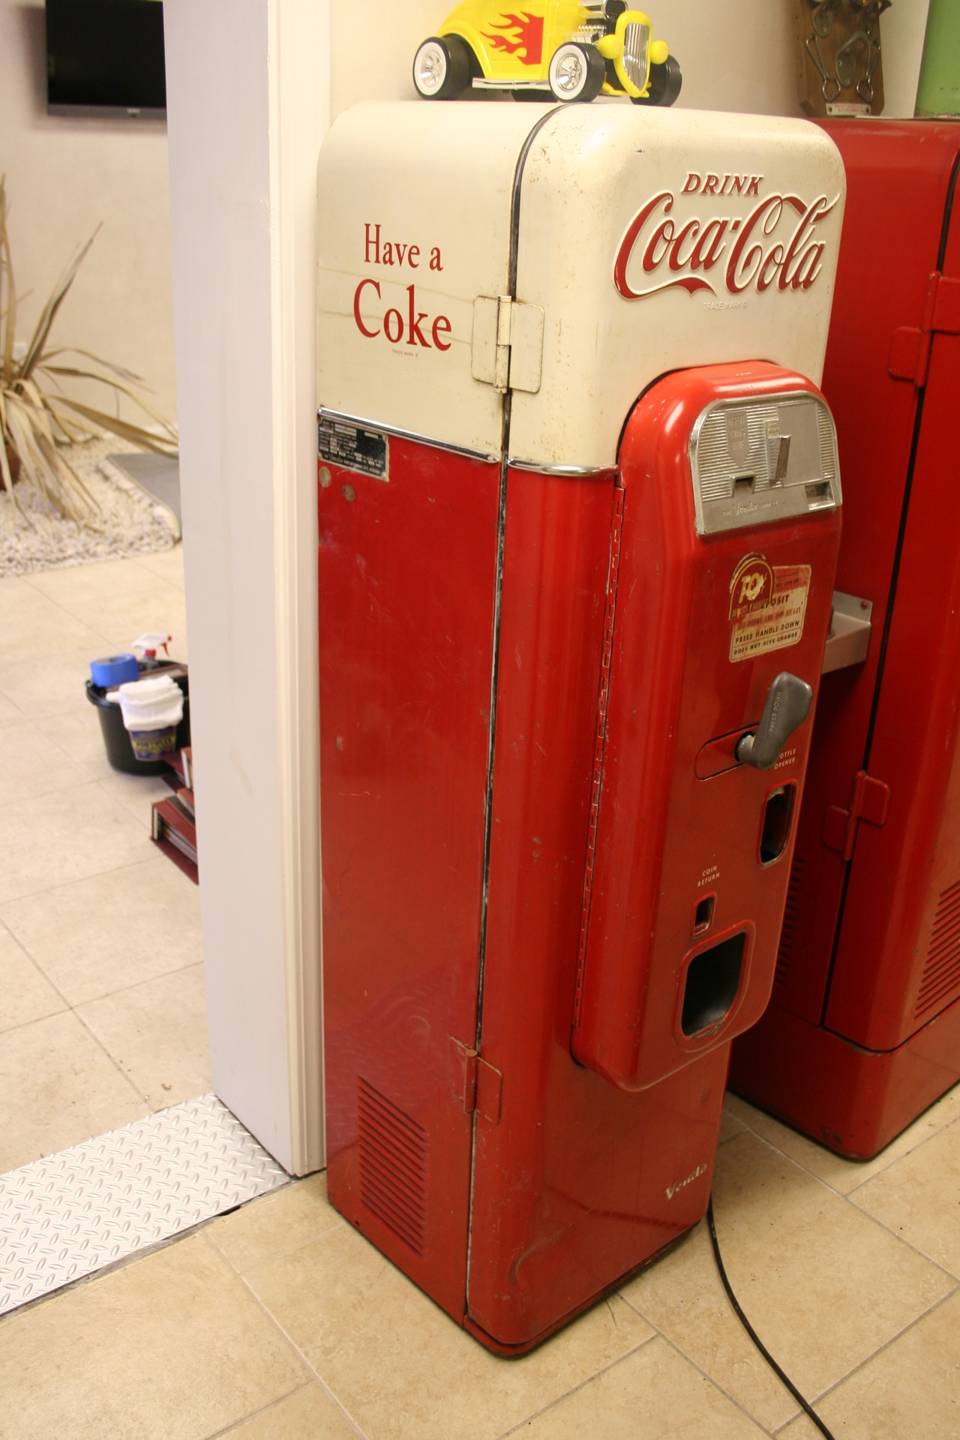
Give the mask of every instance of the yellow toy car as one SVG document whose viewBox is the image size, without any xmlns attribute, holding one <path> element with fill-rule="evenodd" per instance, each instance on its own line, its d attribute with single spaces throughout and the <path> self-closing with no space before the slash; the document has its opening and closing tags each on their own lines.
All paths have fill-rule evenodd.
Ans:
<svg viewBox="0 0 960 1440">
<path fill-rule="evenodd" d="M 438 33 L 420 44 L 413 61 L 413 80 L 418 93 L 426 99 L 452 100 L 469 87 L 511 90 L 515 98 L 588 102 L 600 94 L 625 95 L 638 104 L 671 105 L 679 95 L 682 82 L 681 69 L 663 41 L 654 41 L 648 15 L 628 8 L 624 0 L 528 0 L 522 10 L 501 9 L 496 0 L 465 0 L 450 13 Z"/>
</svg>

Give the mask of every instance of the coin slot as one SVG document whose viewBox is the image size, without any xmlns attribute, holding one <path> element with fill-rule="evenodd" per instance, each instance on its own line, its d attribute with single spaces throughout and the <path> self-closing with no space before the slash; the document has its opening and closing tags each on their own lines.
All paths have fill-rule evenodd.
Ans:
<svg viewBox="0 0 960 1440">
<path fill-rule="evenodd" d="M 692 934 L 696 937 L 706 932 L 713 923 L 716 897 L 712 894 L 703 898 L 696 904 Z"/>
<path fill-rule="evenodd" d="M 796 794 L 796 786 L 791 784 L 777 789 L 768 796 L 765 804 L 759 851 L 760 864 L 765 865 L 771 864 L 781 856 L 787 844 L 789 838 Z"/>
<path fill-rule="evenodd" d="M 687 967 L 681 1023 L 682 1033 L 689 1038 L 709 1029 L 718 1027 L 732 1007 L 739 989 L 746 935 L 741 932 L 695 955 Z"/>
</svg>

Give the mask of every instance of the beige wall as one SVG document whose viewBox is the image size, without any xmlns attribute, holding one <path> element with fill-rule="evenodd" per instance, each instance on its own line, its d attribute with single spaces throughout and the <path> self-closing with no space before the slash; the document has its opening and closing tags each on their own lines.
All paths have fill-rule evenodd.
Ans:
<svg viewBox="0 0 960 1440">
<path fill-rule="evenodd" d="M 794 0 L 649 0 L 646 5 L 638 2 L 638 8 L 649 9 L 657 34 L 665 38 L 684 69 L 684 91 L 678 104 L 693 108 L 775 114 L 800 114 L 796 96 L 796 50 L 793 35 Z M 333 55 L 332 106 L 334 115 L 361 99 L 414 96 L 409 70 L 416 45 L 434 29 L 453 6 L 442 0 L 368 0 L 362 8 L 344 4 L 332 6 Z M 928 0 L 898 0 L 881 21 L 889 114 L 912 114 Z"/>
<path fill-rule="evenodd" d="M 72 248 L 102 220 L 104 226 L 59 317 L 56 335 L 123 363 L 147 378 L 164 413 L 174 415 L 176 402 L 171 308 L 166 127 L 162 121 L 82 119 L 46 116 L 44 90 L 43 0 L 0 0 L 0 172 L 6 171 L 19 291 L 34 291 L 23 307 L 23 324 L 29 323 Z M 685 74 L 684 106 L 796 114 L 791 18 L 793 0 L 660 0 L 649 5 L 656 25 L 682 62 Z M 448 8 L 443 0 L 368 0 L 364 6 L 332 5 L 332 107 L 334 115 L 362 98 L 411 96 L 410 62 L 417 43 L 435 27 Z M 883 17 L 888 114 L 911 114 L 928 0 L 901 0 Z"/>
<path fill-rule="evenodd" d="M 159 120 L 79 119 L 47 116 L 45 106 L 45 42 L 43 0 L 0 0 L 0 173 L 6 172 L 18 293 L 34 292 L 23 304 L 18 332 L 23 334 L 73 250 L 102 220 L 102 229 L 58 317 L 54 336 L 62 343 L 75 343 L 129 367 L 149 381 L 163 414 L 175 414 L 175 383 L 171 304 L 166 125 Z"/>
</svg>

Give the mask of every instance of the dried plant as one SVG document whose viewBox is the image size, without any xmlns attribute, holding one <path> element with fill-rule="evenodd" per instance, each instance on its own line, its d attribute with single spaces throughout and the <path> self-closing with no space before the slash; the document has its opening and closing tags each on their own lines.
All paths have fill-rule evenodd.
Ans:
<svg viewBox="0 0 960 1440">
<path fill-rule="evenodd" d="M 43 308 L 21 358 L 15 359 L 17 304 L 7 219 L 8 211 L 4 176 L 0 176 L 0 483 L 12 497 L 15 464 L 61 514 L 80 523 L 94 523 L 98 505 L 63 453 L 62 447 L 92 439 L 106 430 L 145 449 L 172 456 L 177 450 L 177 430 L 151 408 L 144 393 L 144 382 L 131 372 L 77 347 L 46 348 L 56 316 L 98 231 L 91 235 L 69 262 Z M 157 427 L 151 430 L 76 400 L 63 391 L 63 380 L 96 381 L 135 403 Z"/>
</svg>

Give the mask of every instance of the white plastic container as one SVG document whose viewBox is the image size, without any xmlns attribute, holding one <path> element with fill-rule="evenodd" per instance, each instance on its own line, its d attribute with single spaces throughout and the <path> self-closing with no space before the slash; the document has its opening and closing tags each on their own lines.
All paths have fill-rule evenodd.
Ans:
<svg viewBox="0 0 960 1440">
<path fill-rule="evenodd" d="M 120 705 L 125 727 L 129 734 L 134 754 L 138 760 L 151 761 L 162 757 L 175 749 L 177 729 L 182 719 L 184 699 L 181 689 L 167 674 L 124 683 L 108 697 Z"/>
</svg>

